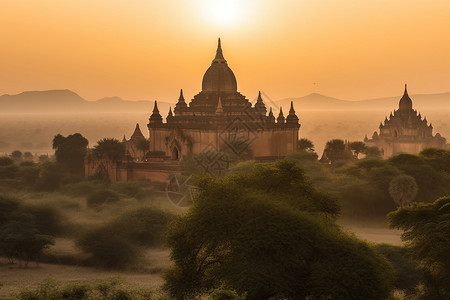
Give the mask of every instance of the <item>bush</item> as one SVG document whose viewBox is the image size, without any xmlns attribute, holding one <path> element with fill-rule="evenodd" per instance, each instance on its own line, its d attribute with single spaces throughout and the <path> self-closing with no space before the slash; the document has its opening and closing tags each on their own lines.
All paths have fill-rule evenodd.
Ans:
<svg viewBox="0 0 450 300">
<path fill-rule="evenodd" d="M 85 252 L 91 255 L 92 264 L 109 269 L 117 268 L 122 269 L 137 262 L 139 254 L 138 248 L 133 244 L 124 236 L 117 233 L 113 228 L 107 226 L 92 229 L 83 234 L 82 237 L 77 240 L 77 246 Z"/>
<path fill-rule="evenodd" d="M 94 283 L 76 283 L 64 285 L 58 283 L 52 280 L 46 280 L 38 284 L 32 289 L 25 290 L 19 293 L 15 297 L 15 299 L 20 300 L 129 300 L 137 300 L 168 299 L 165 296 L 149 290 L 138 288 L 124 282 L 119 278 L 112 278 Z"/>
<path fill-rule="evenodd" d="M 0 166 L 8 166 L 13 164 L 15 162 L 12 159 L 6 156 L 2 156 L 1 158 L 0 156 Z"/>
<path fill-rule="evenodd" d="M 40 233 L 48 235 L 57 236 L 62 235 L 64 232 L 65 226 L 63 217 L 60 212 L 56 208 L 46 205 L 28 205 L 21 208 L 20 211 L 33 217 L 32 221 L 35 227 Z"/>
<path fill-rule="evenodd" d="M 93 208 L 97 208 L 97 209 L 106 204 L 114 203 L 119 201 L 120 199 L 119 195 L 113 191 L 109 190 L 100 190 L 92 193 L 86 198 L 86 202 L 88 207 Z"/>
</svg>

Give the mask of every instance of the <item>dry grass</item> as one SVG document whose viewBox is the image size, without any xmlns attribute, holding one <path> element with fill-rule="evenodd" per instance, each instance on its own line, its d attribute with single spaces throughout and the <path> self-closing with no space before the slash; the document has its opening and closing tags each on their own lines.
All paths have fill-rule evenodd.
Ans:
<svg viewBox="0 0 450 300">
<path fill-rule="evenodd" d="M 20 267 L 18 264 L 8 265 L 5 259 L 0 259 L 0 299 L 4 299 L 24 289 L 30 288 L 46 279 L 51 279 L 63 284 L 82 282 L 87 282 L 91 283 L 94 281 L 107 279 L 111 277 L 119 277 L 125 281 L 136 285 L 142 288 L 157 288 L 161 286 L 163 282 L 161 275 L 163 270 L 170 266 L 169 251 L 165 249 L 152 249 L 145 252 L 145 256 L 149 262 L 145 268 L 151 272 L 133 272 L 111 271 L 88 267 L 46 264 L 39 264 L 39 266 L 32 264 L 27 268 Z M 70 251 L 70 241 L 66 240 L 62 240 L 54 246 L 60 251 Z"/>
</svg>

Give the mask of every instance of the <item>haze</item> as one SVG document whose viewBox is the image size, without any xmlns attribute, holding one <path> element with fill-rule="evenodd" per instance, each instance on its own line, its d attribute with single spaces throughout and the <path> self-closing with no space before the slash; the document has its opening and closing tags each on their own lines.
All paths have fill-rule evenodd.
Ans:
<svg viewBox="0 0 450 300">
<path fill-rule="evenodd" d="M 16 0 L 0 2 L 0 94 L 13 94 L 28 90 L 71 89 L 90 101 L 107 96 L 117 96 L 130 100 L 153 99 L 169 102 L 175 102 L 181 87 L 189 99 L 201 89 L 201 78 L 213 58 L 218 36 L 222 38 L 225 57 L 236 75 L 240 92 L 252 99 L 262 90 L 273 99 L 301 96 L 315 92 L 343 99 L 354 100 L 399 95 L 405 82 L 409 84 L 412 94 L 448 92 L 450 80 L 450 3 L 446 0 L 424 1 L 324 1 L 271 0 L 249 1 L 181 1 L 177 0 L 157 1 L 132 0 L 128 1 L 48 0 Z"/>
</svg>

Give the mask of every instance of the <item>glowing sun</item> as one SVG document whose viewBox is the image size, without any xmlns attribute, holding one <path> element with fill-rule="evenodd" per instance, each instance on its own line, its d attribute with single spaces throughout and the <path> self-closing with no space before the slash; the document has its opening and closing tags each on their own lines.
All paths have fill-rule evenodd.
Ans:
<svg viewBox="0 0 450 300">
<path fill-rule="evenodd" d="M 209 21 L 217 25 L 226 26 L 234 25 L 240 22 L 245 8 L 244 1 L 234 0 L 207 0 L 205 1 L 201 1 L 201 5 L 203 6 L 204 12 Z"/>
</svg>

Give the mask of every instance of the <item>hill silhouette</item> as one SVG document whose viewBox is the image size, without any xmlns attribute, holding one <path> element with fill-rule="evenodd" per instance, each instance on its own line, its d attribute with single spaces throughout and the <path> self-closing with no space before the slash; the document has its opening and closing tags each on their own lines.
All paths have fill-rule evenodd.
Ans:
<svg viewBox="0 0 450 300">
<path fill-rule="evenodd" d="M 295 109 L 299 111 L 306 110 L 382 110 L 391 111 L 398 108 L 398 103 L 402 95 L 380 98 L 355 101 L 342 100 L 315 93 L 303 97 L 295 98 L 286 98 L 275 102 L 286 109 L 290 108 L 290 102 L 293 101 Z M 450 109 L 450 92 L 446 93 L 434 94 L 422 94 L 410 95 L 413 102 L 413 108 L 418 109 Z"/>
<path fill-rule="evenodd" d="M 132 101 L 123 99 L 119 97 L 108 97 L 93 101 L 88 101 L 72 91 L 68 90 L 51 90 L 47 91 L 29 91 L 14 95 L 4 95 L 0 96 L 0 113 L 104 113 L 148 112 L 150 115 L 153 109 L 153 101 L 147 100 Z M 296 98 L 288 98 L 275 101 L 276 104 L 283 107 L 288 110 L 291 101 L 293 101 L 296 111 L 303 111 L 307 110 L 318 111 L 325 111 L 340 110 L 344 111 L 359 110 L 376 110 L 391 111 L 397 108 L 401 95 L 389 97 L 356 101 L 350 101 L 335 98 L 316 93 Z M 450 109 L 450 91 L 449 93 L 431 94 L 423 94 L 411 95 L 413 102 L 413 107 L 417 109 Z M 158 105 L 161 115 L 165 117 L 172 103 L 158 101 Z"/>
<path fill-rule="evenodd" d="M 76 113 L 125 112 L 141 112 L 146 111 L 152 113 L 154 102 L 149 100 L 131 101 L 122 99 L 119 97 L 108 97 L 93 101 L 88 101 L 72 91 L 68 90 L 51 90 L 47 91 L 29 91 L 14 95 L 4 95 L 0 96 L 0 113 Z M 162 115 L 165 116 L 169 108 L 170 104 L 165 102 L 158 101 L 158 106 Z"/>
</svg>

